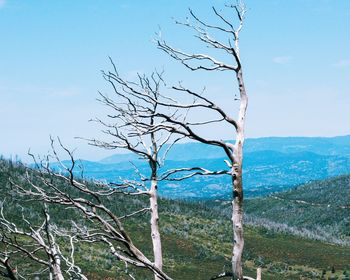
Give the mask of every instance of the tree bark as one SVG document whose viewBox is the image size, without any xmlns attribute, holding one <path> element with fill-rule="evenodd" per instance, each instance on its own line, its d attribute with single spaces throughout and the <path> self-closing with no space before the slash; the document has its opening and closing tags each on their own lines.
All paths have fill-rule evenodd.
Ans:
<svg viewBox="0 0 350 280">
<path fill-rule="evenodd" d="M 233 280 L 243 280 L 242 261 L 242 255 L 244 246 L 243 227 L 243 182 L 242 178 L 243 158 L 243 148 L 245 136 L 244 133 L 244 128 L 246 112 L 248 104 L 248 100 L 243 80 L 243 74 L 241 69 L 239 69 L 236 74 L 236 78 L 238 82 L 240 97 L 240 105 L 237 122 L 237 132 L 233 155 L 234 161 L 232 168 L 233 197 L 232 204 L 232 217 L 233 235 L 234 243 L 233 241 L 232 262 Z"/>
<path fill-rule="evenodd" d="M 256 280 L 261 280 L 261 268 L 258 268 L 257 271 L 257 276 Z"/>
<path fill-rule="evenodd" d="M 50 269 L 50 278 L 51 280 L 51 276 L 54 280 L 64 280 L 63 274 L 61 268 L 61 258 L 58 252 L 58 250 L 56 246 L 56 242 L 54 238 L 51 233 L 51 228 L 49 223 L 50 219 L 50 217 L 48 213 L 45 208 L 44 212 L 46 217 L 46 227 L 45 227 L 47 238 L 49 245 L 49 249 L 45 252 L 47 253 L 49 257 Z M 42 242 L 43 246 L 45 246 L 45 242 Z M 43 240 L 41 237 L 40 235 L 40 239 Z"/>
<path fill-rule="evenodd" d="M 151 235 L 153 248 L 154 258 L 154 263 L 156 267 L 160 270 L 162 270 L 163 262 L 162 255 L 161 236 L 160 238 L 159 227 L 158 223 L 159 221 L 157 197 L 157 180 L 153 177 L 151 183 L 150 195 L 150 199 L 151 217 L 150 221 L 151 227 Z M 155 280 L 157 280 L 162 279 L 155 275 Z"/>
<path fill-rule="evenodd" d="M 56 248 L 51 248 L 52 253 L 54 257 L 53 264 L 52 263 L 53 278 L 56 280 L 64 280 L 64 278 L 61 269 L 61 261 L 57 251 Z"/>
<path fill-rule="evenodd" d="M 52 269 L 53 271 L 53 278 L 56 280 L 64 280 L 64 279 L 60 266 L 56 264 L 54 264 Z"/>
<path fill-rule="evenodd" d="M 232 263 L 233 279 L 236 280 L 236 279 L 243 280 L 242 263 L 242 254 L 244 245 L 243 228 L 243 202 L 242 179 L 242 168 L 236 163 L 233 168 L 233 189 L 232 212 L 233 239 Z"/>
</svg>

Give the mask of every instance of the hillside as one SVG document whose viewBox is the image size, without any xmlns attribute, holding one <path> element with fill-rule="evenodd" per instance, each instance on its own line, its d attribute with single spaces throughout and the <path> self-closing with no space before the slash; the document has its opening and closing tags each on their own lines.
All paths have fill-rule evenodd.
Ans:
<svg viewBox="0 0 350 280">
<path fill-rule="evenodd" d="M 160 212 L 161 231 L 163 236 L 163 245 L 165 253 L 165 270 L 175 279 L 187 280 L 198 279 L 206 279 L 210 276 L 222 271 L 225 267 L 229 267 L 229 259 L 231 248 L 231 224 L 225 209 L 229 209 L 229 205 L 222 205 L 214 207 L 207 203 L 193 203 L 163 199 L 159 202 Z M 264 279 L 275 280 L 320 279 L 322 274 L 329 276 L 332 265 L 335 270 L 334 279 L 349 279 L 340 277 L 350 273 L 350 248 L 310 240 L 271 230 L 258 226 L 247 226 L 245 232 L 245 240 L 244 266 L 249 275 L 254 276 L 256 266 L 262 266 Z M 116 261 L 108 256 L 108 248 L 83 245 L 76 249 L 77 254 L 76 261 L 88 274 L 90 279 L 124 279 Z M 35 220 L 38 212 L 41 208 L 40 204 L 32 201 L 13 200 L 13 195 L 7 183 L 8 175 L 20 181 L 25 170 L 21 166 L 0 161 L 0 190 L 6 200 L 7 205 L 5 214 L 16 221 L 20 221 L 19 204 L 24 205 L 27 213 Z M 151 249 L 149 245 L 148 216 L 144 215 L 125 220 L 125 226 L 130 231 L 137 244 L 149 254 Z M 110 201 L 109 205 L 114 212 L 120 215 L 137 207 L 143 207 L 147 202 L 139 198 L 121 196 L 116 200 Z M 67 223 L 67 218 L 84 221 L 81 217 L 57 207 L 50 206 L 50 212 L 56 224 L 63 225 Z M 143 270 L 134 271 L 136 279 L 153 279 L 150 275 Z M 254 200 L 256 207 L 262 207 L 258 200 Z M 18 260 L 17 263 L 20 268 L 23 260 Z M 246 204 L 248 208 L 251 201 Z"/>
<path fill-rule="evenodd" d="M 321 239 L 328 242 L 333 242 L 350 244 L 350 175 L 345 175 L 321 181 L 312 182 L 292 189 L 284 192 L 275 193 L 263 198 L 250 199 L 246 200 L 245 209 L 247 214 L 246 219 L 252 223 L 257 224 L 263 224 L 268 227 L 299 234 L 313 238 Z"/>
</svg>

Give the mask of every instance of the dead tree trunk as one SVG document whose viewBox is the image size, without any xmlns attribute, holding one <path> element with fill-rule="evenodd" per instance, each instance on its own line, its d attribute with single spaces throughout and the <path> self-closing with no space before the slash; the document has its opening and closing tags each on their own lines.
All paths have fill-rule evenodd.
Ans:
<svg viewBox="0 0 350 280">
<path fill-rule="evenodd" d="M 233 196 L 232 205 L 232 220 L 234 241 L 232 255 L 232 269 L 234 276 L 238 279 L 243 279 L 242 262 L 242 257 L 244 245 L 243 226 L 243 180 L 242 176 L 243 160 L 243 148 L 245 137 L 244 131 L 246 111 L 248 104 L 248 100 L 243 80 L 242 70 L 239 69 L 236 75 L 239 87 L 240 95 L 240 105 L 237 122 L 237 130 L 236 141 L 234 147 L 234 155 L 233 153 L 234 163 L 232 169 Z"/>
<path fill-rule="evenodd" d="M 150 198 L 151 217 L 150 221 L 151 227 L 151 234 L 153 249 L 154 259 L 154 263 L 156 267 L 160 270 L 162 270 L 163 263 L 162 252 L 161 239 L 159 231 L 159 224 L 158 226 L 159 218 L 158 213 L 157 192 L 157 181 L 154 177 L 151 182 L 150 194 Z M 159 280 L 160 279 L 156 274 L 155 276 L 155 280 Z"/>
<path fill-rule="evenodd" d="M 154 132 L 150 133 L 152 152 L 150 161 L 149 161 L 152 172 L 151 177 L 151 185 L 149 193 L 151 217 L 150 221 L 151 225 L 151 234 L 153 249 L 154 259 L 154 263 L 156 267 L 160 270 L 162 270 L 163 262 L 163 258 L 161 242 L 161 238 L 159 230 L 159 224 L 158 226 L 159 221 L 158 208 L 158 165 L 157 167 L 158 161 L 158 150 L 156 137 Z M 155 103 L 153 107 L 153 111 L 156 112 L 158 104 Z M 155 121 L 153 117 L 150 120 L 150 125 L 153 126 Z M 154 276 L 155 280 L 161 280 L 156 273 Z"/>
<path fill-rule="evenodd" d="M 53 274 L 53 278 L 56 280 L 64 280 L 64 278 L 59 264 L 53 264 L 52 268 Z"/>
</svg>

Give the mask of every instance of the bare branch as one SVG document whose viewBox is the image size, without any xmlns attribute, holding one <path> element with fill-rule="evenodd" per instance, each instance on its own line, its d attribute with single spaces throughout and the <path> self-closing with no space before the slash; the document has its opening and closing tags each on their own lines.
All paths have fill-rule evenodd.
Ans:
<svg viewBox="0 0 350 280">
<path fill-rule="evenodd" d="M 22 210 L 23 221 L 27 224 L 28 230 L 24 229 L 21 229 L 14 223 L 5 218 L 4 211 L 4 203 L 2 203 L 1 208 L 0 224 L 1 232 L 0 234 L 1 238 L 0 243 L 4 244 L 7 248 L 13 248 L 13 251 L 7 255 L 5 259 L 1 259 L 0 262 L 4 264 L 7 270 L 7 276 L 11 279 L 26 279 L 17 273 L 15 275 L 14 271 L 9 264 L 9 259 L 11 255 L 22 255 L 27 257 L 31 260 L 49 269 L 50 272 L 55 280 L 64 280 L 63 272 L 71 275 L 72 271 L 81 278 L 79 279 L 87 279 L 82 273 L 80 268 L 73 263 L 69 262 L 67 258 L 62 253 L 59 245 L 56 241 L 56 236 L 61 236 L 57 230 L 54 230 L 50 222 L 50 216 L 46 204 L 43 210 L 44 220 L 40 226 L 35 226 L 27 219 L 26 219 Z M 64 271 L 62 270 L 61 261 L 63 260 L 70 265 L 68 269 Z M 73 258 L 74 250 L 73 248 L 72 251 L 71 258 Z M 45 255 L 37 254 L 41 252 L 45 252 Z"/>
<path fill-rule="evenodd" d="M 171 278 L 164 273 L 161 268 L 148 259 L 133 243 L 129 235 L 125 230 L 121 222 L 122 219 L 143 213 L 149 210 L 147 207 L 119 217 L 109 209 L 103 201 L 111 199 L 110 195 L 118 194 L 122 188 L 127 188 L 134 187 L 139 194 L 146 194 L 151 196 L 150 191 L 139 191 L 139 187 L 144 185 L 141 183 L 123 182 L 123 185 L 108 185 L 100 183 L 97 187 L 82 179 L 76 180 L 73 168 L 75 165 L 75 161 L 71 152 L 67 149 L 60 145 L 64 152 L 71 156 L 71 163 L 66 165 L 60 164 L 65 167 L 64 174 L 55 172 L 49 167 L 50 163 L 41 162 L 40 169 L 32 171 L 28 170 L 26 175 L 27 185 L 21 185 L 11 180 L 14 189 L 21 195 L 32 199 L 75 209 L 95 225 L 97 226 L 92 233 L 88 230 L 81 230 L 79 236 L 79 240 L 95 242 L 102 242 L 110 247 L 117 259 L 130 264 L 139 266 L 150 270 L 160 279 L 170 280 Z M 45 263 L 36 256 L 34 251 L 29 251 L 18 246 L 13 241 L 10 245 L 21 251 L 44 265 L 50 265 L 54 274 L 58 274 L 61 260 L 65 261 L 68 267 L 66 273 L 73 275 L 80 275 L 81 271 L 76 265 L 74 259 L 74 244 L 75 236 L 59 230 L 53 231 L 59 236 L 68 238 L 71 245 L 71 253 L 69 257 L 65 256 L 61 257 L 59 253 L 61 252 L 53 233 L 48 212 L 44 209 L 45 221 L 38 229 L 31 227 L 30 221 L 26 221 L 31 231 L 28 237 L 32 235 L 36 237 L 41 243 L 42 250 L 51 252 L 50 261 Z M 53 151 L 56 160 L 60 161 L 57 151 Z M 45 233 L 45 243 L 42 237 L 38 231 Z M 6 222 L 6 227 L 10 229 L 14 226 Z M 122 248 L 114 246 L 114 243 L 122 245 Z M 17 228 L 15 233 L 20 234 Z M 56 148 L 52 143 L 52 149 Z M 114 249 L 112 250 L 111 243 Z"/>
<path fill-rule="evenodd" d="M 231 175 L 231 171 L 224 170 L 216 171 L 211 171 L 201 167 L 191 167 L 189 168 L 181 168 L 170 170 L 169 170 L 164 173 L 159 177 L 159 181 L 165 180 L 168 181 L 180 181 L 199 175 L 203 176 L 224 175 Z M 182 173 L 186 173 L 186 175 L 181 176 L 177 175 Z M 172 177 L 175 173 L 178 177 Z M 191 171 L 196 171 L 194 172 Z"/>
</svg>

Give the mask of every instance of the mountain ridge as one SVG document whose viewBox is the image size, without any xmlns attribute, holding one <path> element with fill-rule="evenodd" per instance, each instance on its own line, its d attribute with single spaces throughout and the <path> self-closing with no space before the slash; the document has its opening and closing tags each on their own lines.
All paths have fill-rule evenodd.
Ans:
<svg viewBox="0 0 350 280">
<path fill-rule="evenodd" d="M 323 155 L 327 155 L 344 154 L 350 157 L 350 135 L 342 135 L 344 136 L 324 137 L 305 137 L 301 136 L 281 137 L 276 136 L 255 138 L 249 138 L 245 140 L 245 146 L 244 151 L 248 153 L 255 151 L 267 150 L 278 151 L 287 153 L 304 151 L 308 151 Z M 225 157 L 225 155 L 221 148 L 195 142 L 189 142 L 185 143 L 175 144 L 166 157 L 172 161 L 181 156 L 181 160 L 203 158 L 201 155 L 205 154 L 208 159 Z M 102 159 L 97 162 L 108 163 L 117 163 L 126 160 L 135 159 L 138 157 L 128 153 L 124 154 L 116 154 Z M 113 161 L 114 158 L 117 161 Z"/>
<path fill-rule="evenodd" d="M 266 195 L 273 192 L 285 190 L 297 185 L 303 184 L 312 181 L 350 173 L 350 134 L 345 136 L 329 137 L 271 137 L 248 139 L 245 145 L 245 150 L 243 166 L 245 193 L 247 197 Z M 159 182 L 159 192 L 161 196 L 182 199 L 223 199 L 231 196 L 231 184 L 230 179 L 224 176 L 197 176 L 181 182 Z M 197 166 L 212 170 L 228 169 L 225 163 L 226 156 L 221 148 L 193 142 L 173 145 L 165 162 L 166 169 L 161 167 L 159 171 L 169 169 Z M 145 176 L 149 175 L 149 168 L 147 163 L 135 155 L 123 153 L 111 156 L 97 162 L 80 160 L 84 170 L 84 174 L 87 178 L 114 182 L 121 179 L 137 179 L 135 169 L 136 167 Z M 53 162 L 52 167 L 60 169 L 59 164 Z M 69 166 L 69 161 L 63 161 Z M 77 175 L 80 170 L 76 169 Z"/>
</svg>

